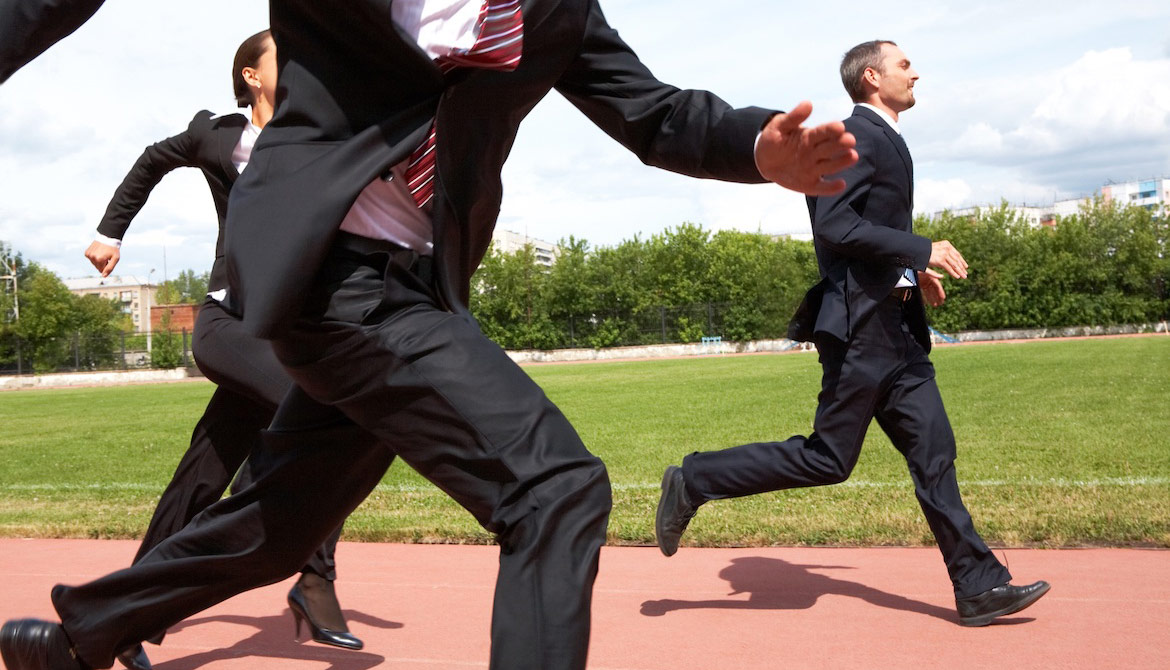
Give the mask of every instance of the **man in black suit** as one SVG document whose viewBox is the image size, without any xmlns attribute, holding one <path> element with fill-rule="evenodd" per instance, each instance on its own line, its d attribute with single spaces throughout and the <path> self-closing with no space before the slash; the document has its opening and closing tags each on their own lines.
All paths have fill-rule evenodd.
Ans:
<svg viewBox="0 0 1170 670">
<path fill-rule="evenodd" d="M 906 459 L 920 505 L 937 540 L 954 587 L 960 625 L 981 626 L 1031 605 L 1050 588 L 1046 582 L 1014 587 L 1009 574 L 978 535 L 960 496 L 954 466 L 956 447 L 927 354 L 931 346 L 923 302 L 940 305 L 945 296 L 936 267 L 955 278 L 966 278 L 967 262 L 948 241 L 933 242 L 912 232 L 913 172 L 911 157 L 897 125 L 899 114 L 915 104 L 913 87 L 919 76 L 894 42 L 873 40 L 847 51 L 841 66 L 842 81 L 857 107 L 844 126 L 856 137 L 857 163 L 839 174 L 847 186 L 839 195 L 807 198 L 822 281 L 809 291 L 790 325 L 790 338 L 815 342 L 823 369 L 822 387 L 812 435 L 692 454 L 665 471 L 656 519 L 656 538 L 664 555 L 674 555 L 687 524 L 703 502 L 792 488 L 844 482 L 856 464 L 868 426 L 874 418 Z"/>
<path fill-rule="evenodd" d="M 231 296 L 252 331 L 270 339 L 297 386 L 279 408 L 264 444 L 248 461 L 256 483 L 210 508 L 131 568 L 80 586 L 54 588 L 53 600 L 63 624 L 26 620 L 5 623 L 0 643 L 10 670 L 71 668 L 70 654 L 95 668 L 110 665 L 113 653 L 241 590 L 276 581 L 291 573 L 379 481 L 386 449 L 339 439 L 359 428 L 368 430 L 468 510 L 495 535 L 502 550 L 492 625 L 491 668 L 514 670 L 583 669 L 589 639 L 591 594 L 611 500 L 606 470 L 538 387 L 478 330 L 466 307 L 471 276 L 489 246 L 502 195 L 500 173 L 522 118 L 553 88 L 646 163 L 688 175 L 744 182 L 773 182 L 810 194 L 832 193 L 844 184 L 822 179 L 857 159 L 842 123 L 803 128 L 812 107 L 804 102 L 787 114 L 756 108 L 734 109 L 709 92 L 680 90 L 656 80 L 606 21 L 596 0 L 528 0 L 522 4 L 455 0 L 356 0 L 341 7 L 316 0 L 272 0 L 271 21 L 280 60 L 279 108 L 256 147 L 248 170 L 232 189 L 226 235 Z M 436 26 L 451 16 L 467 16 L 453 37 Z"/>
</svg>

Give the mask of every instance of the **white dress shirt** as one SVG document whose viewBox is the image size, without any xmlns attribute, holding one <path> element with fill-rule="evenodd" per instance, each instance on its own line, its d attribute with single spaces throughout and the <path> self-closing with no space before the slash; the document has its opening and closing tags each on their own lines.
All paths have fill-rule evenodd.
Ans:
<svg viewBox="0 0 1170 670">
<path fill-rule="evenodd" d="M 430 206 L 420 209 L 416 204 L 407 186 L 405 176 L 406 160 L 392 167 L 390 179 L 376 178 L 364 188 L 342 222 L 340 230 L 368 238 L 387 240 L 411 249 L 423 255 L 430 255 L 433 251 L 433 231 Z M 483 0 L 396 0 L 392 5 L 392 18 L 399 27 L 416 39 L 421 49 L 433 59 L 455 51 L 469 49 L 474 45 L 476 25 Z"/>
<path fill-rule="evenodd" d="M 248 120 L 247 125 L 243 131 L 240 139 L 233 151 L 231 160 L 237 171 L 242 174 L 248 163 L 255 143 L 261 131 L 261 129 L 254 125 L 251 120 Z"/>
<path fill-rule="evenodd" d="M 866 108 L 874 112 L 894 130 L 897 134 L 902 135 L 898 124 L 888 113 L 869 103 L 857 103 L 857 106 Z M 895 287 L 896 288 L 907 288 L 917 285 L 917 280 L 916 271 L 911 268 L 906 268 Z"/>
</svg>

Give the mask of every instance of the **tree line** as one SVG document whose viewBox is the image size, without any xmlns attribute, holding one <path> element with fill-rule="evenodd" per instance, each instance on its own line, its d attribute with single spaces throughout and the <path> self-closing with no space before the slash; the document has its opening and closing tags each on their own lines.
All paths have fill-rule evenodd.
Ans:
<svg viewBox="0 0 1170 670">
<path fill-rule="evenodd" d="M 1170 319 L 1170 219 L 1167 214 L 1138 207 L 1118 207 L 1098 201 L 1077 214 L 1061 218 L 1052 226 L 1033 227 L 1017 217 L 1006 205 L 981 212 L 974 217 L 945 214 L 936 221 L 919 220 L 915 230 L 934 239 L 950 239 L 972 265 L 968 280 L 944 282 L 948 297 L 944 305 L 931 311 L 932 325 L 942 332 L 1152 323 Z"/>
<path fill-rule="evenodd" d="M 734 231 L 709 232 L 694 224 L 685 224 L 646 239 L 634 238 L 615 247 L 590 248 L 587 242 L 569 238 L 551 268 L 538 264 L 531 249 L 505 254 L 492 251 L 474 277 L 471 309 L 486 334 L 506 348 L 600 347 L 665 342 L 696 342 L 705 336 L 740 341 L 783 337 L 794 309 L 819 276 L 812 242 Z M 914 231 L 935 240 L 949 239 L 971 264 L 967 280 L 943 280 L 949 298 L 942 307 L 929 309 L 932 325 L 941 332 L 1150 323 L 1170 319 L 1170 223 L 1164 213 L 1096 202 L 1075 215 L 1062 217 L 1052 226 L 1033 227 L 1005 204 L 970 215 L 944 213 L 936 218 L 918 217 Z"/>
<path fill-rule="evenodd" d="M 541 265 L 530 247 L 514 253 L 490 252 L 473 278 L 470 308 L 486 335 L 508 349 L 592 348 L 670 342 L 699 342 L 704 336 L 739 341 L 783 338 L 790 315 L 819 276 L 812 242 L 731 230 L 712 232 L 690 222 L 646 238 L 638 236 L 614 246 L 593 248 L 586 240 L 563 240 L 555 264 Z M 1163 213 L 1096 202 L 1075 215 L 1060 218 L 1054 226 L 1035 227 L 1018 217 L 1006 204 L 970 215 L 949 214 L 915 220 L 915 231 L 932 239 L 950 239 L 971 263 L 968 280 L 945 280 L 948 299 L 942 307 L 929 310 L 932 326 L 945 333 L 978 330 L 1152 323 L 1170 319 L 1170 219 Z M 120 367 L 132 322 L 117 302 L 93 296 L 77 297 L 51 272 L 0 242 L 1 274 L 17 277 L 0 283 L 0 369 L 11 369 L 19 356 L 37 369 Z M 188 270 L 160 286 L 157 304 L 199 303 L 207 291 L 207 274 Z M 155 338 L 156 364 L 178 365 L 180 345 L 163 330 Z"/>
</svg>

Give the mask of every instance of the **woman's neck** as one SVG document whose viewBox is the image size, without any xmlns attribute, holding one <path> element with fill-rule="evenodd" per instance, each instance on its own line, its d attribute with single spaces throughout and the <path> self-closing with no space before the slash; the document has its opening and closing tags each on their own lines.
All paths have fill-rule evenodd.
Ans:
<svg viewBox="0 0 1170 670">
<path fill-rule="evenodd" d="M 251 106 L 251 122 L 259 129 L 263 129 L 273 115 L 273 105 L 267 100 L 261 99 Z"/>
</svg>

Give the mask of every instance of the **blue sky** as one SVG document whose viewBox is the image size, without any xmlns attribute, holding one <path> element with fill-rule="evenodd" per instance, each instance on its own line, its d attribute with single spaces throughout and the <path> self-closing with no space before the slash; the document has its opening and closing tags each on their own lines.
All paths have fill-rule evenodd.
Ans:
<svg viewBox="0 0 1170 670">
<path fill-rule="evenodd" d="M 916 88 L 917 106 L 903 115 L 901 125 L 915 159 L 917 212 L 1007 200 L 1035 204 L 1090 194 L 1106 182 L 1170 175 L 1170 4 L 1150 1 L 1091 2 L 907 1 L 886 12 L 873 2 L 807 3 L 675 0 L 600 0 L 608 18 L 660 79 L 683 87 L 710 89 L 734 104 L 788 109 L 804 98 L 813 102 L 815 123 L 845 117 L 852 109 L 836 75 L 840 55 L 855 43 L 876 38 L 897 40 L 922 76 Z M 230 59 L 241 39 L 266 26 L 267 4 L 248 0 L 205 0 L 199 3 L 110 0 L 90 23 L 0 87 L 0 239 L 66 278 L 94 274 L 82 256 L 113 190 L 145 145 L 181 131 L 197 110 L 234 111 L 229 85 Z M 809 228 L 802 198 L 773 185 L 743 186 L 693 180 L 643 166 L 553 93 L 526 119 L 504 174 L 505 198 L 499 226 L 552 241 L 574 236 L 603 246 L 691 221 L 708 227 L 806 235 Z M 174 276 L 182 269 L 209 270 L 216 232 L 214 208 L 200 173 L 187 169 L 174 172 L 160 185 L 126 236 L 119 273 L 148 274 Z"/>
</svg>

